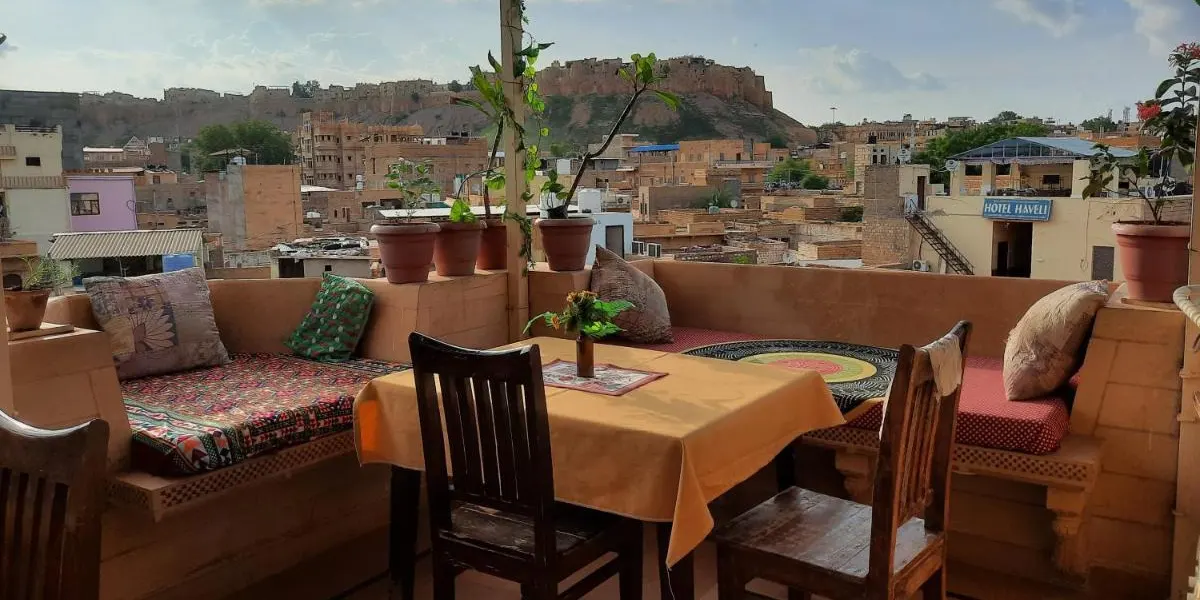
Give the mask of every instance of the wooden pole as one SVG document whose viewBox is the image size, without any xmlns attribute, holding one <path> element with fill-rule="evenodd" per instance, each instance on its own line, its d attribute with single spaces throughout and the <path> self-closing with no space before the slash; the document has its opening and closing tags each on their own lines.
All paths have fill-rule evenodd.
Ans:
<svg viewBox="0 0 1200 600">
<path fill-rule="evenodd" d="M 523 24 L 519 0 L 499 0 L 500 16 L 502 80 L 504 93 L 512 109 L 514 121 L 523 125 L 526 111 L 522 96 L 520 77 L 514 77 L 513 66 L 523 41 Z M 524 239 L 519 224 L 511 218 L 507 218 L 507 297 L 509 340 L 514 341 L 521 339 L 525 324 L 528 320 L 528 278 L 526 272 L 526 261 L 519 253 Z M 525 216 L 526 204 L 522 197 L 527 187 L 524 175 L 525 153 L 519 150 L 515 127 L 504 128 L 503 139 L 505 154 L 505 179 L 506 183 L 505 208 L 508 217 Z"/>
<path fill-rule="evenodd" d="M 1189 590 L 1189 577 L 1196 573 L 1197 542 L 1200 537 L 1200 473 L 1195 469 L 1200 462 L 1200 415 L 1197 410 L 1200 403 L 1200 354 L 1193 343 L 1200 334 L 1200 325 L 1189 320 L 1185 329 L 1181 400 L 1180 404 L 1176 499 L 1173 548 L 1171 599 L 1182 599 Z M 1200 191 L 1194 184 L 1191 215 L 1191 234 L 1189 242 L 1189 285 L 1200 285 Z M 1200 152 L 1200 137 L 1197 137 L 1197 151 Z"/>
</svg>

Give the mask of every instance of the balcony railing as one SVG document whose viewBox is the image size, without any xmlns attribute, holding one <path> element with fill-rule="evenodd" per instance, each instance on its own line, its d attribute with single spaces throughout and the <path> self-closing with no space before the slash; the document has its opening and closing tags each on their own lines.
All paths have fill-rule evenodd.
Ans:
<svg viewBox="0 0 1200 600">
<path fill-rule="evenodd" d="M 9 189 L 55 189 L 67 187 L 65 180 L 62 176 L 6 176 L 0 179 L 0 188 Z"/>
<path fill-rule="evenodd" d="M 767 160 L 735 161 L 715 161 L 711 164 L 716 168 L 764 168 L 768 169 L 774 167 L 777 163 Z"/>
</svg>

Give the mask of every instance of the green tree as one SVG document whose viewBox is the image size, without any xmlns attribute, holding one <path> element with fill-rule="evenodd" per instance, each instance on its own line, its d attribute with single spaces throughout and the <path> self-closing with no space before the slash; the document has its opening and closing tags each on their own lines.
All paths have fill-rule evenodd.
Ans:
<svg viewBox="0 0 1200 600">
<path fill-rule="evenodd" d="M 462 84 L 457 80 L 453 80 L 447 84 L 447 88 L 450 92 L 457 93 L 462 92 L 464 88 Z"/>
<path fill-rule="evenodd" d="M 1098 132 L 1103 131 L 1110 132 L 1115 131 L 1119 125 L 1106 115 L 1103 115 L 1085 120 L 1080 124 L 1080 128 L 1093 132 Z"/>
<path fill-rule="evenodd" d="M 767 181 L 773 183 L 797 183 L 802 182 L 807 175 L 811 173 L 811 168 L 808 162 L 789 157 L 775 165 L 767 175 Z"/>
<path fill-rule="evenodd" d="M 913 162 L 930 165 L 933 170 L 931 181 L 935 183 L 949 183 L 949 174 L 941 170 L 950 157 L 963 152 L 998 141 L 1014 137 L 1038 137 L 1048 135 L 1050 129 L 1044 125 L 1032 123 L 997 124 L 988 123 L 965 131 L 957 131 L 933 139 L 927 144 L 925 149 L 914 156 Z"/>
<path fill-rule="evenodd" d="M 864 206 L 848 206 L 842 208 L 840 212 L 840 216 L 839 220 L 845 222 L 860 222 L 863 220 L 864 210 Z"/>
<path fill-rule="evenodd" d="M 829 178 L 813 173 L 809 173 L 802 181 L 802 188 L 810 190 L 823 190 L 828 189 L 829 183 Z"/>
<path fill-rule="evenodd" d="M 781 134 L 777 133 L 768 137 L 766 141 L 770 144 L 771 148 L 784 149 L 789 147 L 787 138 Z"/>
<path fill-rule="evenodd" d="M 297 80 L 292 85 L 291 96 L 298 98 L 312 98 L 315 92 L 321 87 L 319 82 L 316 80 L 309 80 L 303 83 Z"/>
<path fill-rule="evenodd" d="M 410 99 L 415 103 L 419 103 L 421 99 L 421 97 L 419 93 L 415 91 L 410 94 Z"/>
<path fill-rule="evenodd" d="M 290 164 L 294 162 L 295 156 L 290 134 L 283 131 L 270 122 L 259 120 L 248 120 L 234 123 L 209 125 L 201 129 L 191 144 L 192 164 L 204 171 L 213 171 L 222 169 L 232 156 L 242 155 L 248 164 Z M 222 151 L 229 153 L 214 156 Z"/>
<path fill-rule="evenodd" d="M 1023 117 L 1014 111 L 1006 110 L 999 113 L 999 114 L 988 121 L 987 124 L 998 125 L 1011 123 L 1019 120 Z"/>
</svg>

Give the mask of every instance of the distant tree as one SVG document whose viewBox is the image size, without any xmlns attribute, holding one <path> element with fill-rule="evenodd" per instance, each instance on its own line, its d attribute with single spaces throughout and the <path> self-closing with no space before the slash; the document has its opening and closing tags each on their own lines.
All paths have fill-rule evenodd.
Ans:
<svg viewBox="0 0 1200 600">
<path fill-rule="evenodd" d="M 421 97 L 419 93 L 415 91 L 410 94 L 411 101 L 415 103 L 419 103 L 421 99 Z"/>
<path fill-rule="evenodd" d="M 963 152 L 998 141 L 1014 137 L 1037 137 L 1049 135 L 1049 128 L 1044 125 L 1034 123 L 994 124 L 990 122 L 974 128 L 962 131 L 956 131 L 930 140 L 923 151 L 914 156 L 913 162 L 930 165 L 933 170 L 931 183 L 949 183 L 949 174 L 941 170 L 950 157 Z"/>
<path fill-rule="evenodd" d="M 320 83 L 316 80 L 310 80 L 303 83 L 299 81 L 293 81 L 291 93 L 293 97 L 300 98 L 312 98 L 315 92 L 321 88 Z"/>
<path fill-rule="evenodd" d="M 802 185 L 804 189 L 813 190 L 823 190 L 828 189 L 830 183 L 828 178 L 814 173 L 810 173 L 802 180 Z"/>
<path fill-rule="evenodd" d="M 801 183 L 807 175 L 811 173 L 811 168 L 807 161 L 800 160 L 793 158 L 787 158 L 774 166 L 767 176 L 767 181 L 774 183 Z"/>
<path fill-rule="evenodd" d="M 998 125 L 1011 123 L 1023 118 L 1017 113 L 1010 110 L 1000 111 L 1000 113 L 988 121 L 987 124 Z"/>
<path fill-rule="evenodd" d="M 202 171 L 220 170 L 228 163 L 230 155 L 213 156 L 213 153 L 233 150 L 235 154 L 243 156 L 248 164 L 291 164 L 295 157 L 290 134 L 283 131 L 270 122 L 258 120 L 249 120 L 228 124 L 216 124 L 203 127 L 191 143 L 192 163 Z"/>
<path fill-rule="evenodd" d="M 457 80 L 452 80 L 447 86 L 448 91 L 456 93 L 462 92 L 464 88 L 462 84 Z"/>
<path fill-rule="evenodd" d="M 770 144 L 771 148 L 784 149 L 789 147 L 787 138 L 779 133 L 769 136 L 766 141 Z"/>
<path fill-rule="evenodd" d="M 1109 132 L 1115 131 L 1118 127 L 1118 124 L 1112 120 L 1108 115 L 1101 115 L 1083 121 L 1080 125 L 1081 128 L 1092 132 L 1098 132 L 1102 131 Z"/>
</svg>

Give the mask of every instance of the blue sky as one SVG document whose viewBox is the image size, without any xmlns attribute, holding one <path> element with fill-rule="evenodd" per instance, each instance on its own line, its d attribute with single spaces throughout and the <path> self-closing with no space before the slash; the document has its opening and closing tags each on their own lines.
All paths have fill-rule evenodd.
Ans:
<svg viewBox="0 0 1200 600">
<path fill-rule="evenodd" d="M 529 0 L 530 31 L 543 41 L 557 42 L 543 60 L 622 56 L 653 51 L 660 56 L 701 55 L 735 66 L 750 66 L 766 78 L 778 108 L 807 123 L 827 122 L 835 105 L 839 120 L 961 116 L 989 117 L 1002 110 L 1075 121 L 1112 109 L 1119 119 L 1122 108 L 1149 94 L 1167 71 L 1165 54 L 1180 41 L 1200 39 L 1200 7 L 1190 0 Z M 164 87 L 198 87 L 244 93 L 256 85 L 286 85 L 297 79 L 316 79 L 327 85 L 411 78 L 465 79 L 467 65 L 484 62 L 487 50 L 498 45 L 497 0 L 174 0 L 166 3 L 143 0 L 45 0 L 7 1 L 0 24 L 10 41 L 0 49 L 0 88 L 106 92 L 111 90 L 159 98 Z M 72 15 L 76 18 L 50 19 L 46 15 Z"/>
</svg>

